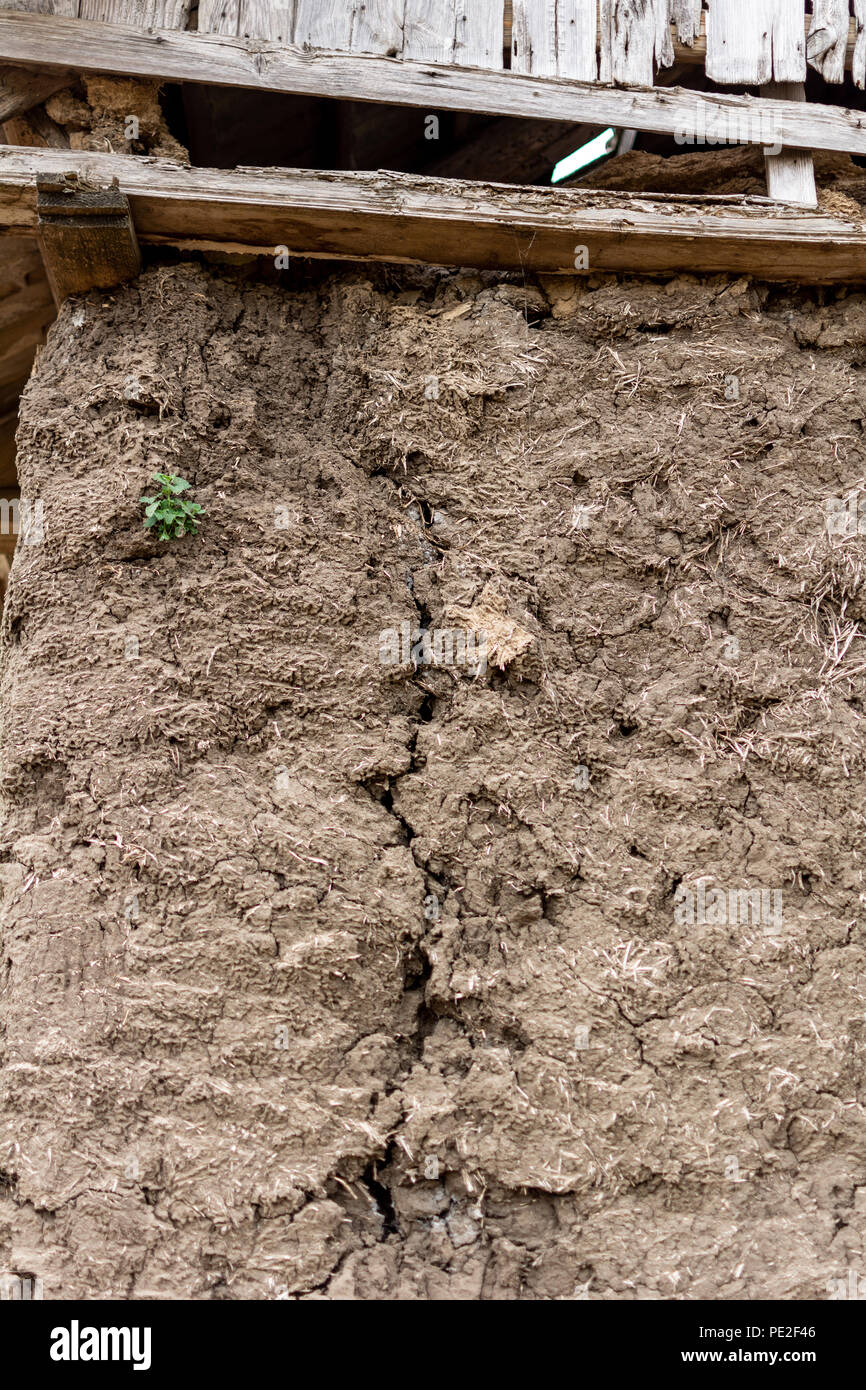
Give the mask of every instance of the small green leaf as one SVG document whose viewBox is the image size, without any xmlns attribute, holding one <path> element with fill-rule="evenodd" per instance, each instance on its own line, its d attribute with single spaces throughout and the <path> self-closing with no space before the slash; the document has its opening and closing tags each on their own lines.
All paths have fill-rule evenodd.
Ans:
<svg viewBox="0 0 866 1390">
<path fill-rule="evenodd" d="M 158 524 L 160 528 L 156 539 L 162 541 L 180 539 L 186 534 L 197 534 L 197 526 L 193 518 L 203 514 L 204 508 L 197 503 L 184 500 L 179 496 L 192 486 L 188 481 L 170 473 L 155 473 L 152 479 L 160 484 L 160 494 L 154 497 L 140 497 L 140 502 L 145 508 L 145 527 L 149 528 Z"/>
</svg>

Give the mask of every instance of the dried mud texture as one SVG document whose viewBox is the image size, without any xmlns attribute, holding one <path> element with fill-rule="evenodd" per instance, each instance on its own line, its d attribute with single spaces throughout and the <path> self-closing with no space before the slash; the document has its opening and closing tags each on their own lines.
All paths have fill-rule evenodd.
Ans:
<svg viewBox="0 0 866 1390">
<path fill-rule="evenodd" d="M 169 131 L 159 100 L 160 84 L 134 79 L 116 78 L 99 75 L 84 75 L 75 86 L 55 93 L 42 105 L 5 123 L 3 127 L 8 143 L 120 154 L 156 155 L 189 165 L 188 152 Z M 137 126 L 130 125 L 130 117 L 136 118 Z"/>
<path fill-rule="evenodd" d="M 151 268 L 136 285 L 66 304 L 24 396 L 19 446 L 22 494 L 44 502 L 45 543 L 18 547 L 3 621 L 0 1265 L 43 1277 L 46 1297 L 430 1299 L 826 1298 L 864 1260 L 864 747 L 863 540 L 826 534 L 824 499 L 864 487 L 866 299 L 857 293 L 788 295 L 739 280 L 558 281 L 547 289 L 476 274 L 298 271 L 277 286 L 186 264 Z M 501 661 L 485 672 L 380 664 L 379 633 L 402 624 L 453 628 L 473 615 L 498 626 Z M 200 537 L 163 547 L 143 533 L 138 500 L 156 468 L 184 475 L 207 510 Z M 722 887 L 782 891 L 783 923 L 679 923 L 674 893 L 701 880 Z"/>
</svg>

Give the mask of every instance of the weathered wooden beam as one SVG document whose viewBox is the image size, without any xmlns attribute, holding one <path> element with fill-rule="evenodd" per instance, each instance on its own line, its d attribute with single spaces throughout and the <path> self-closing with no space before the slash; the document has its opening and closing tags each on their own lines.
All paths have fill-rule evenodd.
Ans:
<svg viewBox="0 0 866 1390">
<path fill-rule="evenodd" d="M 109 186 L 90 186 L 73 174 L 47 171 L 37 176 L 37 217 L 38 237 L 49 282 L 58 305 L 70 295 L 94 288 L 108 288 L 134 277 L 140 272 L 141 256 L 127 199 L 116 184 L 106 181 Z"/>
<path fill-rule="evenodd" d="M 649 197 L 581 189 L 533 189 L 430 179 L 412 175 L 245 169 L 233 171 L 192 169 L 152 158 L 11 147 L 0 151 L 0 227 L 18 234 L 37 231 L 37 179 L 74 170 L 83 181 L 106 184 L 114 177 L 127 200 L 141 241 L 193 249 L 218 249 L 272 255 L 280 245 L 301 256 L 507 268 L 571 274 L 577 269 L 622 273 L 729 272 L 785 281 L 866 283 L 866 223 L 783 207 L 768 199 Z"/>
<path fill-rule="evenodd" d="M 57 65 L 90 72 L 107 72 L 154 80 L 183 81 L 419 107 L 432 111 L 445 109 L 547 119 L 669 133 L 730 130 L 759 143 L 866 154 L 866 114 L 824 104 L 777 101 L 667 87 L 621 89 L 560 78 L 536 78 L 516 73 L 437 65 L 369 55 L 310 51 L 222 35 L 171 31 L 145 32 L 126 27 L 35 14 L 0 12 L 0 59 L 46 67 Z"/>
</svg>

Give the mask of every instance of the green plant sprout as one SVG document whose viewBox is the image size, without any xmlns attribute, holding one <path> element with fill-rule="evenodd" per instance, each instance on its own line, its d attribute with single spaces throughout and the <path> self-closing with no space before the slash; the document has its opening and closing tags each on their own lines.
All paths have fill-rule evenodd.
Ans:
<svg viewBox="0 0 866 1390">
<path fill-rule="evenodd" d="M 197 518 L 205 512 L 200 504 L 182 499 L 179 495 L 189 488 L 190 483 L 172 474 L 156 473 L 151 478 L 162 486 L 160 492 L 156 497 L 141 497 L 140 502 L 145 505 L 145 527 L 160 526 L 157 540 L 164 541 L 178 539 L 186 533 L 197 534 L 198 529 Z"/>
</svg>

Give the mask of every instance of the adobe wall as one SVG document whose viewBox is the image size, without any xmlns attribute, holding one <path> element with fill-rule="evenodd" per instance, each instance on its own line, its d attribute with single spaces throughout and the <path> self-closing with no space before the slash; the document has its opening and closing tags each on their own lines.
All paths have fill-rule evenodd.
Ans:
<svg viewBox="0 0 866 1390">
<path fill-rule="evenodd" d="M 130 287 L 66 304 L 24 397 L 18 450 L 22 495 L 44 501 L 45 542 L 18 549 L 3 621 L 0 1266 L 41 1276 L 47 1298 L 822 1298 L 862 1262 L 866 1199 L 863 880 L 863 539 L 826 533 L 825 501 L 864 484 L 866 301 L 858 294 L 793 295 L 740 281 L 560 281 L 524 286 L 516 277 L 298 268 L 277 284 L 193 265 L 157 265 Z M 139 499 L 157 469 L 185 476 L 207 512 L 200 536 L 161 546 L 143 531 Z M 486 632 L 487 670 L 381 662 L 382 632 Z M 782 894 L 743 917 L 732 889 Z"/>
</svg>

